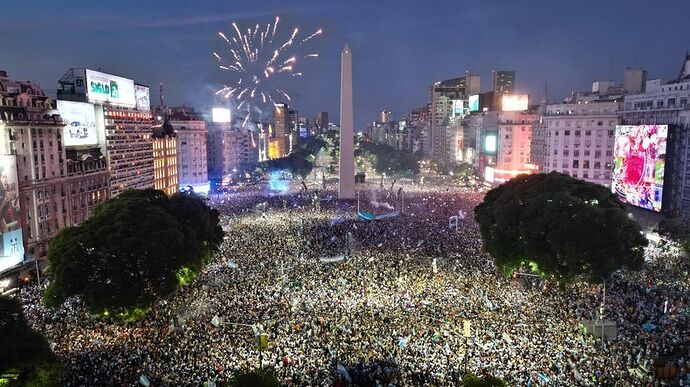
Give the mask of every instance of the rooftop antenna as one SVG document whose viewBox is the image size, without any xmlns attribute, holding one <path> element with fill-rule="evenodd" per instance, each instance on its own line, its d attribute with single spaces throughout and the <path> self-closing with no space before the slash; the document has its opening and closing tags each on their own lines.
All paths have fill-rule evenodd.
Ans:
<svg viewBox="0 0 690 387">
<path fill-rule="evenodd" d="M 611 56 L 610 59 L 610 81 L 613 81 L 613 56 Z"/>
</svg>

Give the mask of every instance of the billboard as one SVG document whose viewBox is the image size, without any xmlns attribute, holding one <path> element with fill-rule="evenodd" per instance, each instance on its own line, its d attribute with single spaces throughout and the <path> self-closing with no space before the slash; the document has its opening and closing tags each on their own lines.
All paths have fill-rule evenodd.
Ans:
<svg viewBox="0 0 690 387">
<path fill-rule="evenodd" d="M 142 111 L 151 111 L 150 100 L 150 90 L 148 86 L 140 85 L 135 84 L 134 89 L 135 91 L 136 109 Z"/>
<path fill-rule="evenodd" d="M 96 123 L 94 105 L 86 103 L 58 100 L 57 107 L 63 120 L 67 121 L 67 125 L 63 128 L 63 143 L 65 147 L 94 145 L 99 144 Z"/>
<path fill-rule="evenodd" d="M 20 222 L 20 212 L 17 177 L 16 160 L 14 155 L 0 155 L 0 250 L 0 271 L 16 265 L 24 261 L 24 251 L 22 234 L 22 230 Z"/>
<path fill-rule="evenodd" d="M 227 123 L 231 122 L 231 113 L 229 109 L 223 108 L 212 108 L 212 121 L 215 123 Z"/>
<path fill-rule="evenodd" d="M 469 111 L 472 112 L 479 111 L 480 106 L 479 101 L 479 95 L 477 94 L 475 95 L 470 95 L 469 98 Z"/>
<path fill-rule="evenodd" d="M 497 149 L 497 134 L 493 133 L 491 134 L 486 134 L 484 138 L 484 140 L 483 149 L 485 153 L 493 154 L 496 153 Z"/>
<path fill-rule="evenodd" d="M 617 125 L 616 130 L 614 149 L 614 162 L 612 178 L 612 192 L 616 194 L 621 201 L 635 206 L 658 212 L 662 209 L 663 188 L 665 167 L 666 145 L 668 125 Z"/>
<path fill-rule="evenodd" d="M 86 69 L 87 95 L 88 101 L 94 103 L 107 103 L 118 106 L 133 108 L 136 106 L 136 102 L 135 89 L 133 80 L 91 70 Z"/>
<path fill-rule="evenodd" d="M 502 111 L 524 111 L 528 109 L 529 99 L 528 95 L 524 94 L 519 95 L 502 95 Z"/>
</svg>

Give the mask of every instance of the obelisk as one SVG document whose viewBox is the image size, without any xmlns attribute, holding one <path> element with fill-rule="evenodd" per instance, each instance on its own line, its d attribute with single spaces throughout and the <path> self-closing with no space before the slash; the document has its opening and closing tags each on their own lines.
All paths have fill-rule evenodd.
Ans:
<svg viewBox="0 0 690 387">
<path fill-rule="evenodd" d="M 349 46 L 346 44 L 341 55 L 341 73 L 340 118 L 340 149 L 339 172 L 339 184 L 338 195 L 339 199 L 355 199 L 354 174 L 354 146 L 353 113 L 352 76 L 352 71 L 351 54 Z"/>
</svg>

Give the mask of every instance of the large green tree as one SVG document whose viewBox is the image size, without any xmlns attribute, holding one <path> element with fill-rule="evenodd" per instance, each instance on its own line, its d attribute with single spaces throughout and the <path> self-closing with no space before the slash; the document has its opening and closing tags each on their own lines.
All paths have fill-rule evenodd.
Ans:
<svg viewBox="0 0 690 387">
<path fill-rule="evenodd" d="M 0 296 L 0 385 L 19 386 L 49 386 L 58 385 L 60 373 L 60 368 L 44 337 L 29 327 L 20 305 L 16 299 Z"/>
<path fill-rule="evenodd" d="M 57 305 L 67 297 L 77 295 L 82 297 L 88 309 L 95 314 L 107 313 L 122 318 L 134 317 L 157 300 L 170 294 L 180 285 L 180 277 L 199 270 L 208 254 L 222 242 L 223 232 L 218 223 L 218 211 L 210 209 L 199 197 L 185 194 L 176 194 L 169 199 L 162 191 L 151 190 L 127 190 L 117 197 L 104 202 L 95 209 L 91 217 L 79 225 L 62 230 L 51 243 L 48 252 L 52 280 L 45 297 L 48 305 Z"/>
<path fill-rule="evenodd" d="M 485 249 L 494 259 L 498 267 L 510 271 L 523 264 L 537 265 L 539 271 L 560 281 L 567 281 L 579 276 L 587 280 L 595 280 L 600 276 L 606 277 L 622 267 L 638 269 L 643 265 L 643 250 L 648 241 L 641 235 L 639 225 L 628 217 L 623 205 L 606 187 L 576 179 L 563 174 L 553 172 L 548 174 L 520 175 L 487 193 L 482 203 L 475 208 L 475 218 L 479 224 Z"/>
</svg>

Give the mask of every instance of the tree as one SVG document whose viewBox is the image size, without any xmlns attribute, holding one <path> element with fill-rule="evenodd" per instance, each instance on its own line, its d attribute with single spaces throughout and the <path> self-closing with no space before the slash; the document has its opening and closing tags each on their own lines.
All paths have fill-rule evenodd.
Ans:
<svg viewBox="0 0 690 387">
<path fill-rule="evenodd" d="M 375 170 L 381 174 L 385 173 L 391 175 L 413 175 L 419 173 L 419 155 L 406 151 L 397 150 L 388 145 L 369 142 L 362 142 L 358 151 L 364 155 L 373 156 L 372 159 Z"/>
<path fill-rule="evenodd" d="M 57 385 L 61 374 L 59 364 L 50 349 L 47 342 L 43 336 L 29 327 L 20 304 L 16 299 L 0 296 L 0 349 L 0 385 L 7 385 L 50 386 Z"/>
<path fill-rule="evenodd" d="M 606 187 L 572 178 L 563 174 L 553 172 L 548 174 L 521 175 L 488 192 L 482 203 L 475 208 L 475 218 L 479 224 L 485 249 L 494 259 L 498 267 L 510 272 L 521 265 L 529 263 L 544 275 L 552 276 L 559 281 L 567 281 L 579 276 L 591 281 L 601 276 L 606 277 L 622 267 L 640 269 L 643 263 L 643 250 L 648 241 L 641 235 L 639 225 L 628 217 L 623 205 Z"/>
<path fill-rule="evenodd" d="M 100 204 L 89 219 L 79 225 L 62 230 L 51 243 L 48 252 L 48 258 L 53 279 L 45 294 L 45 301 L 50 306 L 59 305 L 67 296 L 81 296 L 90 313 L 112 315 L 118 319 L 135 318 L 160 298 L 166 297 L 178 288 L 181 282 L 181 276 L 188 278 L 190 273 L 198 272 L 211 251 L 215 250 L 222 240 L 223 232 L 218 225 L 219 219 L 217 211 L 209 209 L 199 198 L 185 194 L 177 194 L 169 198 L 160 190 L 127 190 L 117 197 Z"/>
</svg>

